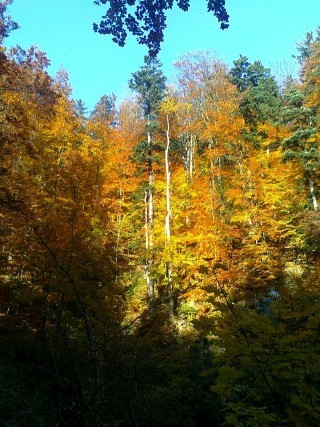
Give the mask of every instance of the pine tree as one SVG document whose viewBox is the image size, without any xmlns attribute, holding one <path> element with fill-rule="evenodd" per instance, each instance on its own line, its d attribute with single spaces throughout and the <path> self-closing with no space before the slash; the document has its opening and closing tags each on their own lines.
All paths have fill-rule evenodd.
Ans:
<svg viewBox="0 0 320 427">
<path fill-rule="evenodd" d="M 145 246 L 146 252 L 145 267 L 145 271 L 148 293 L 148 298 L 151 304 L 155 298 L 154 279 L 152 278 L 154 238 L 154 157 L 155 142 L 152 137 L 153 129 L 156 124 L 157 115 L 160 104 L 165 95 L 165 87 L 166 79 L 161 70 L 161 65 L 158 60 L 147 55 L 144 59 L 144 64 L 139 71 L 133 73 L 132 78 L 129 82 L 129 88 L 138 93 L 138 101 L 143 112 L 146 123 L 147 141 L 142 143 L 137 149 L 140 153 L 141 159 L 146 165 L 146 170 L 148 182 L 144 192 L 145 224 Z"/>
<path fill-rule="evenodd" d="M 230 79 L 243 94 L 240 109 L 248 125 L 253 129 L 259 123 L 263 123 L 269 121 L 275 121 L 277 120 L 281 103 L 279 92 L 275 78 L 271 76 L 270 70 L 264 67 L 260 61 L 255 61 L 251 64 L 248 60 L 248 58 L 241 55 L 239 59 L 234 61 L 234 65 L 230 72 Z"/>
</svg>

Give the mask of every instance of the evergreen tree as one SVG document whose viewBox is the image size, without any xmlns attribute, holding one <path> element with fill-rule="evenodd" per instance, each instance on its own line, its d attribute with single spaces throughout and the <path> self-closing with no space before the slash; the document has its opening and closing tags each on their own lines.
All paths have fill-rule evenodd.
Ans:
<svg viewBox="0 0 320 427">
<path fill-rule="evenodd" d="M 165 95 L 166 79 L 161 69 L 162 65 L 159 60 L 150 56 L 144 56 L 144 64 L 140 69 L 140 70 L 132 74 L 132 77 L 129 82 L 129 88 L 137 93 L 141 107 L 146 117 L 156 115 L 159 106 Z"/>
<path fill-rule="evenodd" d="M 153 302 L 155 297 L 154 280 L 152 276 L 152 272 L 154 261 L 154 164 L 154 157 L 155 143 L 153 135 L 156 125 L 157 112 L 165 95 L 166 79 L 161 69 L 161 63 L 156 59 L 150 56 L 145 56 L 144 60 L 144 64 L 139 71 L 135 72 L 129 82 L 130 89 L 136 91 L 138 95 L 138 101 L 140 105 L 147 123 L 146 125 L 147 141 L 143 141 L 137 148 L 135 152 L 139 154 L 140 162 L 145 164 L 148 179 L 148 183 L 144 190 L 145 230 L 145 246 L 146 252 L 144 265 L 147 284 L 149 302 Z"/>
<path fill-rule="evenodd" d="M 111 125 L 114 126 L 116 123 L 115 119 L 116 111 L 116 106 L 115 104 L 116 100 L 116 96 L 113 94 L 109 95 L 103 95 L 99 100 L 94 107 L 94 109 L 91 113 L 91 118 L 95 120 L 98 120 L 102 122 L 107 122 Z"/>
<path fill-rule="evenodd" d="M 312 45 L 310 56 L 306 54 L 304 65 L 301 72 L 302 84 L 290 82 L 284 92 L 284 106 L 282 110 L 282 118 L 287 127 L 290 129 L 290 134 L 282 141 L 282 145 L 284 152 L 283 157 L 284 161 L 295 161 L 300 163 L 304 172 L 304 180 L 309 192 L 314 211 L 318 211 L 319 185 L 319 168 L 320 156 L 318 146 L 318 139 L 319 101 L 316 96 L 318 84 L 317 77 L 313 79 L 313 73 L 318 76 L 320 63 L 319 59 L 320 43 L 318 42 Z"/>
<path fill-rule="evenodd" d="M 87 110 L 88 111 L 86 106 L 82 99 L 79 99 L 75 101 L 75 110 L 76 114 L 79 118 L 84 119 L 87 114 Z"/>
<path fill-rule="evenodd" d="M 278 87 L 274 77 L 271 76 L 270 70 L 264 67 L 260 61 L 249 62 L 247 57 L 241 55 L 239 59 L 234 62 L 234 66 L 230 71 L 230 76 L 231 82 L 235 84 L 243 96 L 240 109 L 248 125 L 254 127 L 259 123 L 263 123 L 269 121 L 276 121 L 278 117 L 281 101 Z"/>
<path fill-rule="evenodd" d="M 305 63 L 305 62 L 312 54 L 314 43 L 319 43 L 320 41 L 320 27 L 318 27 L 315 34 L 312 32 L 307 32 L 305 39 L 298 43 L 297 44 L 297 49 L 299 53 L 298 55 L 294 55 L 294 58 L 296 58 L 301 66 Z"/>
</svg>

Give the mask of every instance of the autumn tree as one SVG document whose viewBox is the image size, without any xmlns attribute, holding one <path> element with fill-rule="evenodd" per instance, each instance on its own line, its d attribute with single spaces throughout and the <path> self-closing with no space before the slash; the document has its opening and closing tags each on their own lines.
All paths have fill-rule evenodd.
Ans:
<svg viewBox="0 0 320 427">
<path fill-rule="evenodd" d="M 44 53 L 33 47 L 27 51 L 17 48 L 13 49 L 5 59 L 3 64 L 1 76 L 1 110 L 0 153 L 2 165 L 1 172 L 1 205 L 4 210 L 4 218 L 8 219 L 4 222 L 3 235 L 4 240 L 3 245 L 4 251 L 10 255 L 10 236 L 21 238 L 20 232 L 14 232 L 15 224 L 19 227 L 19 221 L 14 212 L 22 202 L 19 197 L 25 192 L 24 182 L 26 182 L 30 163 L 37 155 L 39 147 L 37 137 L 39 130 L 51 117 L 51 109 L 55 103 L 57 97 L 54 90 L 52 80 L 46 72 L 49 62 Z M 13 228 L 9 232 L 11 225 Z"/>
<path fill-rule="evenodd" d="M 309 192 L 309 202 L 316 209 L 317 187 L 311 189 L 308 174 L 312 173 L 313 182 L 318 182 L 316 167 L 318 163 L 316 140 L 318 132 L 317 91 L 318 71 L 316 45 L 309 44 L 308 49 L 309 53 L 302 69 L 302 83 L 289 81 L 283 95 L 283 106 L 279 109 L 278 100 L 266 115 L 258 113 L 253 132 L 246 134 L 241 145 L 243 155 L 236 181 L 232 181 L 227 196 L 231 223 L 240 231 L 231 251 L 233 262 L 226 265 L 211 258 L 206 258 L 211 274 L 210 301 L 215 309 L 194 322 L 196 329 L 208 336 L 212 344 L 214 369 L 205 371 L 203 375 L 212 376 L 213 391 L 222 397 L 226 414 L 226 422 L 235 425 L 275 425 L 286 421 L 293 424 L 304 423 L 308 425 L 316 425 L 319 414 L 319 389 L 313 381 L 319 376 L 314 354 L 318 351 L 315 326 L 319 287 L 317 258 L 320 249 L 315 242 L 318 235 L 318 216 L 316 211 L 310 216 L 304 199 Z M 246 94 L 245 81 L 239 81 L 239 90 Z M 237 270 L 230 284 L 230 267 Z M 279 366 L 287 366 L 284 371 Z"/>
<path fill-rule="evenodd" d="M 7 60 L 1 78 L 1 102 L 4 108 L 2 112 L 1 153 L 2 160 L 0 202 L 1 227 L 0 235 L 2 251 L 1 290 L 6 297 L 1 299 L 1 313 L 5 313 L 4 328 L 11 335 L 1 353 L 1 364 L 14 354 L 24 354 L 22 361 L 14 363 L 15 368 L 6 373 L 1 367 L 0 373 L 8 389 L 15 389 L 17 398 L 12 403 L 13 413 L 20 419 L 21 400 L 26 411 L 30 409 L 26 394 L 34 396 L 34 405 L 38 411 L 48 411 L 62 425 L 70 425 L 70 419 L 87 418 L 88 404 L 93 408 L 99 382 L 98 371 L 102 365 L 101 353 L 98 359 L 96 341 L 102 332 L 107 312 L 106 298 L 114 283 L 113 252 L 113 236 L 108 225 L 108 212 L 104 205 L 102 196 L 103 180 L 101 172 L 97 168 L 97 148 L 76 110 L 75 103 L 71 98 L 67 78 L 62 72 L 55 82 L 46 73 L 46 56 L 34 48 L 29 51 L 16 48 Z M 110 311 L 109 323 L 117 322 L 115 312 Z M 28 377 L 33 369 L 35 380 L 31 386 Z M 10 404 L 6 399 L 1 399 L 2 408 Z M 44 367 L 50 365 L 50 380 Z M 83 393 L 84 387 L 88 393 L 90 405 Z M 84 366 L 89 375 L 79 374 Z M 46 395 L 42 394 L 43 384 L 47 384 Z"/>
<path fill-rule="evenodd" d="M 179 142 L 180 162 L 179 186 L 175 183 L 172 206 L 176 209 L 173 226 L 179 251 L 175 257 L 180 263 L 178 270 L 183 276 L 181 288 L 187 290 L 181 298 L 183 310 L 190 314 L 207 310 L 205 284 L 208 278 L 202 259 L 207 257 L 227 260 L 230 242 L 235 231 L 229 220 L 231 206 L 227 196 L 232 184 L 231 171 L 236 172 L 242 153 L 238 151 L 243 123 L 237 107 L 240 100 L 236 87 L 231 84 L 228 78 L 227 67 L 207 52 L 199 52 L 184 56 L 177 63 L 179 85 L 177 89 L 179 109 L 176 115 L 179 126 L 179 134 L 177 138 Z M 179 224 L 175 231 L 175 224 Z"/>
<path fill-rule="evenodd" d="M 176 132 L 174 130 L 174 122 L 176 122 L 176 114 L 179 108 L 179 104 L 176 96 L 173 92 L 169 90 L 167 95 L 161 104 L 160 109 L 160 121 L 164 124 L 166 139 L 164 154 L 165 176 L 164 195 L 165 203 L 164 224 L 164 240 L 163 257 L 165 265 L 165 275 L 167 282 L 167 294 L 169 305 L 169 317 L 171 321 L 175 312 L 174 288 L 172 279 L 173 257 L 178 256 L 178 254 L 173 251 L 172 242 L 172 222 L 173 218 L 172 205 L 172 167 L 174 163 L 171 158 L 172 140 L 173 136 L 177 137 Z"/>
<path fill-rule="evenodd" d="M 141 68 L 132 75 L 129 85 L 136 96 L 116 103 L 115 95 L 103 95 L 88 115 L 83 102 L 74 100 L 67 73 L 61 69 L 53 79 L 48 73 L 49 59 L 38 48 L 2 50 L 0 77 L 0 247 L 0 338 L 0 422 L 4 425 L 145 425 L 243 425 L 247 426 L 318 425 L 320 420 L 319 357 L 319 257 L 320 251 L 319 186 L 319 31 L 299 44 L 300 81 L 289 80 L 281 95 L 272 74 L 258 61 L 251 63 L 242 55 L 230 69 L 206 51 L 185 55 L 178 61 L 176 86 L 167 86 L 159 61 L 149 55 Z M 104 30 L 117 33 L 124 43 L 123 23 L 156 52 L 161 33 L 153 44 L 155 34 L 139 27 L 140 23 L 157 16 L 160 30 L 165 24 L 165 13 L 175 2 L 137 2 L 138 15 L 131 19 L 128 15 L 135 2 L 111 2 Z M 7 35 L 14 25 L 2 16 Z M 178 7 L 187 9 L 190 2 L 179 2 Z M 9 0 L 0 9 L 5 15 Z"/>
</svg>

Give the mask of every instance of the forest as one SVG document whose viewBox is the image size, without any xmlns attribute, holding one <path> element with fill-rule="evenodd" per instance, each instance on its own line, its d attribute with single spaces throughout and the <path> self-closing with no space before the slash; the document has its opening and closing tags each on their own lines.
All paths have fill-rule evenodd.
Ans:
<svg viewBox="0 0 320 427">
<path fill-rule="evenodd" d="M 175 64 L 176 82 L 168 82 L 156 57 L 148 55 L 128 83 L 133 95 L 119 102 L 114 94 L 104 94 L 90 113 L 81 100 L 74 99 L 66 71 L 59 71 L 55 77 L 48 75 L 49 58 L 36 47 L 6 49 L 3 42 L 16 23 L 4 18 L 5 7 L 0 13 L 0 426 L 202 427 L 231 426 L 243 427 L 320 426 L 320 149 L 320 29 L 307 34 L 305 39 L 297 44 L 298 78 L 287 75 L 280 83 L 259 60 L 252 62 L 242 55 L 229 67 L 208 52 L 185 53 Z"/>
</svg>

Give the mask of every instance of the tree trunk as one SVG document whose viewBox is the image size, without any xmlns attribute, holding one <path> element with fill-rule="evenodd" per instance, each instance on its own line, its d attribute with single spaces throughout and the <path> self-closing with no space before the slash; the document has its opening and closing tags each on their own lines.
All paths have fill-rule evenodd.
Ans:
<svg viewBox="0 0 320 427">
<path fill-rule="evenodd" d="M 193 176 L 194 166 L 194 138 L 192 132 L 189 137 L 189 135 L 187 135 L 186 140 L 186 150 L 187 148 L 186 155 L 185 169 L 186 171 L 186 179 L 188 186 L 191 186 Z M 186 216 L 185 223 L 188 228 L 190 224 L 190 218 L 188 213 L 190 204 L 189 199 L 189 195 L 187 191 L 186 194 Z"/>
<path fill-rule="evenodd" d="M 187 178 L 188 182 L 192 180 L 194 167 L 194 143 L 193 134 L 190 134 L 190 138 L 187 141 L 187 153 L 186 157 L 187 162 L 186 166 L 187 172 Z"/>
<path fill-rule="evenodd" d="M 211 157 L 210 161 L 209 176 L 210 197 L 210 208 L 211 218 L 214 223 L 215 211 L 214 205 L 215 201 L 215 180 L 214 169 L 213 160 Z"/>
<path fill-rule="evenodd" d="M 169 161 L 170 139 L 170 118 L 167 114 L 167 129 L 166 133 L 167 139 L 167 143 L 165 153 L 165 159 L 166 181 L 166 207 L 165 230 L 165 246 L 167 250 L 166 272 L 167 284 L 167 289 L 169 301 L 169 318 L 172 319 L 174 312 L 173 288 L 172 281 L 172 270 L 170 256 L 170 248 L 171 230 L 170 223 L 172 215 L 171 212 L 171 205 L 170 182 L 170 166 Z"/>
<path fill-rule="evenodd" d="M 170 138 L 170 119 L 168 115 L 167 116 L 167 144 L 165 152 L 165 159 L 166 181 L 166 208 L 165 231 L 165 241 L 166 245 L 170 243 L 171 231 L 170 229 L 171 211 L 170 186 L 170 169 L 169 160 Z"/>
<path fill-rule="evenodd" d="M 152 143 L 150 131 L 150 115 L 148 115 L 148 131 L 147 135 L 148 149 L 148 188 L 145 192 L 145 227 L 146 257 L 144 269 L 145 269 L 145 275 L 147 284 L 147 288 L 148 298 L 149 304 L 153 302 L 155 297 L 154 283 L 151 271 L 153 264 L 153 220 L 154 216 L 153 197 L 153 176 L 152 153 Z"/>
<path fill-rule="evenodd" d="M 309 177 L 309 186 L 310 194 L 312 199 L 314 211 L 317 211 L 318 209 L 318 204 L 317 199 L 315 193 L 314 185 L 312 180 Z"/>
</svg>

